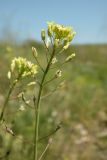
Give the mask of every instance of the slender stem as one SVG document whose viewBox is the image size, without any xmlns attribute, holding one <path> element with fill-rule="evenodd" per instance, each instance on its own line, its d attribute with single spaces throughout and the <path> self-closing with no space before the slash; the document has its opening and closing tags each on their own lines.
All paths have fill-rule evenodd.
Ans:
<svg viewBox="0 0 107 160">
<path fill-rule="evenodd" d="M 43 75 L 40 85 L 40 87 L 38 95 L 37 103 L 35 107 L 35 123 L 34 138 L 34 145 L 35 143 L 34 148 L 34 160 L 37 160 L 38 158 L 38 136 L 39 122 L 39 117 L 40 103 L 41 96 L 43 87 L 43 84 L 47 74 L 50 68 L 51 63 L 52 59 L 54 56 L 55 52 L 55 48 L 53 48 L 53 51 L 51 55 L 50 59 L 44 72 Z"/>
<path fill-rule="evenodd" d="M 64 65 L 64 64 L 68 62 L 64 61 L 62 64 L 61 62 L 59 66 L 60 66 L 60 67 Z M 56 66 L 49 69 L 54 69 L 58 68 L 58 66 Z"/>
<path fill-rule="evenodd" d="M 45 41 L 43 41 L 46 49 L 47 49 L 48 52 L 50 52 L 48 47 L 47 46 Z"/>
<path fill-rule="evenodd" d="M 50 51 L 46 44 L 45 40 L 43 41 L 45 46 L 45 47 L 47 51 L 46 54 L 46 58 L 48 64 L 48 54 Z"/>
<path fill-rule="evenodd" d="M 45 85 L 56 79 L 55 75 L 53 78 L 45 82 L 44 85 Z"/>
<path fill-rule="evenodd" d="M 15 82 L 11 85 L 13 86 L 10 86 L 10 88 L 8 92 L 7 96 L 4 103 L 0 116 L 0 120 L 1 122 L 4 116 L 4 113 L 9 100 L 11 94 L 17 82 L 18 81 L 13 81 Z"/>
<path fill-rule="evenodd" d="M 45 148 L 39 159 L 40 160 L 41 160 L 44 155 L 48 149 L 50 145 L 50 143 L 48 143 Z"/>
<path fill-rule="evenodd" d="M 32 109 L 33 109 L 35 108 L 27 103 L 25 98 L 23 94 L 22 95 L 22 100 L 26 106 Z"/>
<path fill-rule="evenodd" d="M 0 116 L 0 123 L 3 119 L 5 110 L 9 100 L 11 94 L 16 84 L 17 84 L 21 77 L 21 72 L 16 79 L 15 81 L 14 79 L 14 81 L 10 87 L 6 98 L 4 102 L 4 103 Z"/>
<path fill-rule="evenodd" d="M 33 55 L 36 61 L 42 72 L 44 72 L 44 70 L 38 60 L 35 54 L 34 53 L 33 51 Z"/>
<path fill-rule="evenodd" d="M 57 91 L 57 88 L 54 89 L 45 95 L 40 98 L 42 99 L 46 98 L 52 94 L 56 91 Z"/>
<path fill-rule="evenodd" d="M 61 127 L 59 124 L 56 129 L 51 132 L 47 135 L 43 137 L 40 138 L 39 141 L 43 140 L 47 138 L 48 138 L 56 133 Z"/>
</svg>

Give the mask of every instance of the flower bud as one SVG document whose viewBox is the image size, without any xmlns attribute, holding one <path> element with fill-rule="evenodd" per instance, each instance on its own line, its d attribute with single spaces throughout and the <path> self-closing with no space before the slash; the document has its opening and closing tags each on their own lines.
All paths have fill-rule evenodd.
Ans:
<svg viewBox="0 0 107 160">
<path fill-rule="evenodd" d="M 25 109 L 25 108 L 22 104 L 19 109 L 20 111 L 24 111 Z"/>
<path fill-rule="evenodd" d="M 61 70 L 57 70 L 55 76 L 57 78 L 62 76 L 62 71 Z"/>
<path fill-rule="evenodd" d="M 27 84 L 27 86 L 31 86 L 36 84 L 36 82 L 31 82 Z"/>
<path fill-rule="evenodd" d="M 70 43 L 68 41 L 65 46 L 62 48 L 65 50 L 69 47 Z"/>
<path fill-rule="evenodd" d="M 45 41 L 46 35 L 44 28 L 41 32 L 41 37 L 43 41 Z"/>
<path fill-rule="evenodd" d="M 7 77 L 9 78 L 7 79 L 11 79 L 11 71 L 8 71 Z"/>
<path fill-rule="evenodd" d="M 18 98 L 22 98 L 24 96 L 24 92 L 20 92 L 17 96 Z"/>
<path fill-rule="evenodd" d="M 53 36 L 52 35 L 52 32 L 50 28 L 49 27 L 47 32 L 49 37 Z"/>
<path fill-rule="evenodd" d="M 29 104 L 30 102 L 30 100 L 28 100 L 27 99 L 26 104 Z"/>
<path fill-rule="evenodd" d="M 57 61 L 56 57 L 55 56 L 52 60 L 51 64 L 55 64 Z"/>
<path fill-rule="evenodd" d="M 46 43 L 46 47 L 49 48 L 50 42 L 50 40 L 48 36 Z"/>
<path fill-rule="evenodd" d="M 57 47 L 59 43 L 59 39 L 55 39 L 54 42 L 55 47 Z"/>
<path fill-rule="evenodd" d="M 47 25 L 48 23 L 48 28 L 47 33 L 49 37 L 52 37 L 54 26 L 54 22 L 48 22 Z"/>
<path fill-rule="evenodd" d="M 65 61 L 65 62 L 69 62 L 74 56 L 75 58 L 75 53 L 73 53 L 67 57 Z"/>
<path fill-rule="evenodd" d="M 32 51 L 36 58 L 38 55 L 36 48 L 32 47 Z"/>
</svg>

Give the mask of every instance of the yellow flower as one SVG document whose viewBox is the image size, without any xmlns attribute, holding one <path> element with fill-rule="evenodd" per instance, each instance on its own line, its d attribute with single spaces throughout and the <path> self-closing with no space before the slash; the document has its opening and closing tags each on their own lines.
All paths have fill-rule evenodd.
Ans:
<svg viewBox="0 0 107 160">
<path fill-rule="evenodd" d="M 66 48 L 64 49 L 68 48 L 69 44 L 69 42 L 71 42 L 73 38 L 76 33 L 73 29 L 72 27 L 62 25 L 58 24 L 57 24 L 54 22 L 48 22 L 47 25 L 48 23 L 48 27 L 47 31 L 49 38 L 50 36 L 53 41 L 53 43 L 56 47 L 57 46 L 61 44 L 64 44 L 62 45 L 67 46 L 63 48 Z"/>
<path fill-rule="evenodd" d="M 11 67 L 11 73 L 15 72 L 19 77 L 20 74 L 20 77 L 33 76 L 37 73 L 37 65 L 34 64 L 29 61 L 28 62 L 26 58 L 18 57 L 19 58 L 15 58 L 12 60 Z"/>
</svg>

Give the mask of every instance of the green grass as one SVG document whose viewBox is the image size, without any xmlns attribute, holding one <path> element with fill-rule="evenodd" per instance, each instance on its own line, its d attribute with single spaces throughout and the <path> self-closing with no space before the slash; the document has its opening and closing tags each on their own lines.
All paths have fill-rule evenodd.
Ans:
<svg viewBox="0 0 107 160">
<path fill-rule="evenodd" d="M 96 160 L 94 159 L 101 160 L 101 159 L 106 160 L 107 154 L 107 135 L 100 136 L 106 131 L 107 127 L 107 62 L 107 45 L 75 45 L 66 51 L 68 52 L 64 54 L 63 59 L 72 52 L 76 52 L 76 57 L 70 63 L 63 67 L 63 76 L 59 81 L 66 79 L 65 85 L 62 89 L 57 91 L 50 96 L 42 100 L 41 115 L 41 119 L 40 123 L 42 124 L 39 130 L 41 137 L 48 134 L 50 132 L 55 129 L 58 123 L 62 121 L 62 127 L 53 137 L 53 142 L 44 159 L 49 160 Z M 22 140 L 16 137 L 13 137 L 4 131 L 4 128 L 0 128 L 0 157 L 6 153 L 9 149 L 10 153 L 8 160 L 28 160 L 32 159 L 33 150 L 33 146 L 28 142 L 33 140 L 33 133 L 34 123 L 33 118 L 34 114 L 28 107 L 24 112 L 13 114 L 12 113 L 16 111 L 23 102 L 18 101 L 16 102 L 11 100 L 8 107 L 7 112 L 7 117 L 6 119 L 8 123 L 12 128 L 16 135 L 22 137 Z M 14 45 L 1 43 L 0 46 L 0 108 L 1 107 L 8 88 L 9 83 L 7 78 L 7 74 L 9 66 L 13 57 L 18 56 L 23 56 L 34 62 L 32 55 L 31 48 L 33 45 L 37 48 L 40 58 L 41 63 L 44 63 L 44 50 L 42 45 L 33 41 L 29 42 L 29 41 L 21 45 Z M 44 95 L 55 88 L 59 82 L 55 82 L 52 86 L 52 82 L 46 89 L 45 87 Z M 27 97 L 31 98 L 32 93 L 36 93 L 36 89 L 32 88 L 26 93 Z M 23 85 L 19 85 L 12 96 L 15 96 L 24 86 L 25 81 Z M 40 147 L 40 154 L 47 141 L 47 138 L 41 142 Z M 87 135 L 82 135 L 81 130 L 78 126 L 82 126 L 87 132 Z M 85 137 L 85 141 L 77 142 Z M 11 52 L 7 47 L 11 47 Z"/>
</svg>

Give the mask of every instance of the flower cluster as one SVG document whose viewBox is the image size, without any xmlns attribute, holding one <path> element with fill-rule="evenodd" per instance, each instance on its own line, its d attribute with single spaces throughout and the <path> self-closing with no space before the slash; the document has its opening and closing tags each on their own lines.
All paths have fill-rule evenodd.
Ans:
<svg viewBox="0 0 107 160">
<path fill-rule="evenodd" d="M 48 24 L 47 32 L 48 36 L 51 40 L 51 43 L 52 41 L 55 47 L 56 47 L 60 45 L 63 45 L 63 50 L 65 50 L 69 47 L 70 43 L 71 42 L 73 38 L 76 33 L 73 29 L 74 28 L 72 28 L 68 26 L 61 25 L 54 22 L 50 22 L 46 23 Z M 41 36 L 42 40 L 46 43 L 44 44 L 48 44 L 46 42 L 46 31 L 43 29 L 41 32 Z"/>
<path fill-rule="evenodd" d="M 57 24 L 54 22 L 48 22 L 48 27 L 47 32 L 49 37 L 53 39 L 53 43 L 57 46 L 60 44 L 63 44 L 64 45 L 64 49 L 66 49 L 70 46 L 69 45 L 73 38 L 76 33 L 73 29 L 74 28 L 68 27 L 70 26 L 65 26 Z M 42 31 L 43 37 L 44 39 L 45 37 L 45 31 Z"/>
<path fill-rule="evenodd" d="M 74 35 L 74 32 L 71 27 L 66 27 L 62 25 L 57 24 L 53 22 L 48 22 L 48 35 L 51 36 L 52 36 L 53 33 L 55 37 L 55 39 L 60 39 L 58 40 L 62 39 L 67 38 L 69 42 L 70 41 L 71 41 Z"/>
<path fill-rule="evenodd" d="M 29 61 L 26 60 L 26 58 L 18 57 L 19 58 L 15 58 L 12 60 L 11 67 L 11 73 L 13 73 L 13 72 L 17 74 L 18 76 L 23 77 L 30 76 L 34 76 L 37 72 L 37 65 L 34 64 Z M 8 75 L 10 73 L 9 71 Z"/>
</svg>

